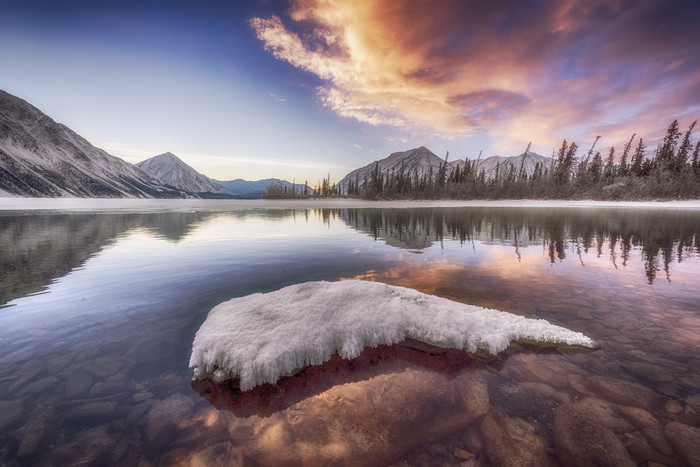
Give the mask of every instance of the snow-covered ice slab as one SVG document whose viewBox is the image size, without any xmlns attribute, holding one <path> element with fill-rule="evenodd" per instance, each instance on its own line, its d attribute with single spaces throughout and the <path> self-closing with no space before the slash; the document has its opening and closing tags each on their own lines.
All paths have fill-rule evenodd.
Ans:
<svg viewBox="0 0 700 467">
<path fill-rule="evenodd" d="M 441 347 L 463 349 L 472 353 L 481 349 L 495 354 L 506 349 L 511 341 L 522 339 L 543 342 L 596 347 L 595 341 L 578 332 L 554 325 L 542 319 L 530 319 L 505 312 L 468 305 L 405 288 L 373 282 L 351 280 L 336 282 L 306 282 L 268 293 L 258 293 L 230 300 L 213 308 L 195 336 L 190 364 L 194 368 L 195 378 L 210 378 L 218 382 L 240 376 L 240 390 L 247 390 L 263 383 L 273 383 L 283 376 L 291 375 L 307 365 L 317 365 L 326 361 L 335 353 L 346 359 L 357 357 L 365 347 L 398 343 L 410 338 Z"/>
</svg>

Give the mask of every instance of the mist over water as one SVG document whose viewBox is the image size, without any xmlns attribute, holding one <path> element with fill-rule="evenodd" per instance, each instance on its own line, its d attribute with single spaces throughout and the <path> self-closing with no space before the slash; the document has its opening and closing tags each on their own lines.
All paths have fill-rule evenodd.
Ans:
<svg viewBox="0 0 700 467">
<path fill-rule="evenodd" d="M 696 211 L 613 209 L 478 208 L 412 209 L 295 209 L 127 213 L 91 212 L 0 212 L 0 404 L 7 415 L 0 424 L 1 464 L 59 464 L 85 457 L 86 462 L 137 465 L 140 460 L 164 463 L 188 462 L 212 455 L 212 445 L 230 459 L 273 465 L 283 459 L 329 461 L 356 456 L 355 462 L 411 460 L 422 458 L 459 460 L 458 449 L 473 454 L 477 461 L 495 463 L 495 438 L 505 439 L 527 423 L 536 439 L 529 444 L 554 447 L 565 423 L 554 424 L 554 415 L 574 410 L 609 414 L 605 427 L 624 441 L 629 456 L 637 461 L 685 460 L 668 423 L 698 424 L 700 316 L 700 214 Z M 355 362 L 334 362 L 326 368 L 310 369 L 286 386 L 310 388 L 276 404 L 275 388 L 261 388 L 259 395 L 215 391 L 229 406 L 213 405 L 190 385 L 192 370 L 187 367 L 193 337 L 211 307 L 231 298 L 313 280 L 333 281 L 351 278 L 380 281 L 467 303 L 544 319 L 583 333 L 602 343 L 600 351 L 581 353 L 517 348 L 495 361 L 449 365 L 406 350 L 382 349 Z M 628 406 L 647 412 L 647 425 L 630 418 Z M 350 392 L 368 407 L 350 404 Z M 643 394 L 634 400 L 624 399 L 627 393 Z M 472 441 L 478 431 L 482 445 Z M 662 433 L 653 438 L 650 426 Z"/>
</svg>

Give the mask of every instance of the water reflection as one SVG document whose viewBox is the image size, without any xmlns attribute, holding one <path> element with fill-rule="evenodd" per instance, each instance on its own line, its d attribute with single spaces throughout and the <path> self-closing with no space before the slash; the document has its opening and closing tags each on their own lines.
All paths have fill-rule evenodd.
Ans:
<svg viewBox="0 0 700 467">
<path fill-rule="evenodd" d="M 210 215 L 206 213 L 105 214 L 53 214 L 29 215 L 25 214 L 0 214 L 0 269 L 3 274 L 0 290 L 0 306 L 15 298 L 39 292 L 54 279 L 63 276 L 83 263 L 126 232 L 139 227 L 147 228 L 156 237 L 174 242 L 182 240 L 193 228 Z"/>
<path fill-rule="evenodd" d="M 516 257 L 521 258 L 520 248 L 532 245 L 544 245 L 552 265 L 572 255 L 584 265 L 584 255 L 593 254 L 599 259 L 606 253 L 614 267 L 627 266 L 632 249 L 640 249 L 644 263 L 644 272 L 650 285 L 655 281 L 658 272 L 663 271 L 666 279 L 671 280 L 670 265 L 674 262 L 681 263 L 685 257 L 698 255 L 700 246 L 700 216 L 693 212 L 681 211 L 601 209 L 572 209 L 452 208 L 448 209 L 345 209 L 340 214 L 347 225 L 397 248 L 421 250 L 438 243 L 442 246 L 445 239 L 457 240 L 462 243 L 504 244 L 513 246 Z"/>
<path fill-rule="evenodd" d="M 700 273 L 697 213 L 638 210 L 476 209 L 383 210 L 345 209 L 126 214 L 86 213 L 76 214 L 0 213 L 1 296 L 15 305 L 0 312 L 0 465 L 187 465 L 224 463 L 256 465 L 311 464 L 451 463 L 498 464 L 506 452 L 514 465 L 560 463 L 560 440 L 579 436 L 571 421 L 594 417 L 598 435 L 622 439 L 626 459 L 638 463 L 687 464 L 680 425 L 697 426 L 700 422 L 700 358 L 700 302 L 697 289 Z M 442 365 L 443 357 L 430 355 L 427 364 L 370 352 L 368 360 L 307 369 L 306 374 L 247 398 L 214 386 L 202 390 L 214 405 L 192 390 L 188 361 L 195 332 L 212 306 L 231 298 L 311 280 L 337 280 L 350 277 L 377 280 L 468 303 L 546 319 L 591 336 L 603 345 L 597 352 L 573 354 L 557 349 L 544 353 L 518 347 L 511 356 L 486 365 Z M 46 294 L 25 297 L 50 282 Z"/>
</svg>

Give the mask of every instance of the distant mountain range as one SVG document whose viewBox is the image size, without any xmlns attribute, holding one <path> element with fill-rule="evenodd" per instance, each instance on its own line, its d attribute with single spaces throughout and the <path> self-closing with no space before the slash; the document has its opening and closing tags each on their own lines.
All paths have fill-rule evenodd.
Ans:
<svg viewBox="0 0 700 467">
<path fill-rule="evenodd" d="M 25 101 L 0 90 L 0 195 L 9 195 L 35 197 L 109 197 L 174 198 L 189 197 L 188 193 L 164 185 L 134 166 L 97 148 L 68 128 L 56 122 Z"/>
<path fill-rule="evenodd" d="M 267 187 L 274 185 L 281 185 L 291 191 L 293 184 L 285 180 L 274 178 L 270 178 L 256 181 L 247 181 L 242 179 L 238 179 L 227 181 L 212 180 L 221 185 L 236 198 L 243 199 L 254 199 L 261 198 L 265 192 Z M 304 186 L 297 184 L 295 186 L 297 194 L 302 194 Z M 309 193 L 314 192 L 310 186 Z"/>
<path fill-rule="evenodd" d="M 402 152 L 396 152 L 383 159 L 372 162 L 347 174 L 338 184 L 342 193 L 347 193 L 349 183 L 357 181 L 359 187 L 363 186 L 365 179 L 370 181 L 372 172 L 377 164 L 381 173 L 399 173 L 403 166 L 404 173 L 413 176 L 417 174 L 419 178 L 431 171 L 436 175 L 439 168 L 445 161 L 426 148 L 422 146 Z M 509 157 L 493 156 L 477 161 L 477 173 L 483 170 L 487 179 L 494 178 L 497 166 L 500 172 L 504 173 L 512 167 L 518 172 L 522 165 L 528 175 L 532 175 L 538 162 L 548 169 L 552 159 L 533 152 Z M 463 168 L 466 160 L 456 159 L 448 162 L 448 174 L 458 165 Z"/>
<path fill-rule="evenodd" d="M 293 183 L 275 178 L 253 181 L 239 179 L 224 181 L 211 179 L 193 169 L 172 153 L 167 152 L 133 165 L 94 146 L 65 126 L 56 122 L 26 101 L 0 90 L 0 196 L 51 197 L 220 198 L 238 198 L 251 199 L 260 198 L 270 185 L 285 187 L 291 191 Z M 405 174 L 423 176 L 432 170 L 435 175 L 444 160 L 422 146 L 402 152 L 396 152 L 383 159 L 370 163 L 347 174 L 338 184 L 342 193 L 347 193 L 349 182 L 357 180 L 360 186 L 369 179 L 377 163 L 382 172 L 398 172 L 403 168 Z M 522 166 L 528 175 L 532 174 L 537 163 L 549 168 L 552 159 L 530 152 L 510 157 L 492 156 L 478 161 L 477 171 L 483 170 L 486 178 L 493 178 L 497 168 L 503 173 L 512 167 L 518 172 Z M 455 166 L 465 164 L 463 160 L 449 161 L 448 174 Z M 296 185 L 297 193 L 302 194 L 303 185 Z"/>
<path fill-rule="evenodd" d="M 161 198 L 260 198 L 269 184 L 280 184 L 291 188 L 292 184 L 284 180 L 269 179 L 250 182 L 240 179 L 222 182 L 210 179 L 198 172 L 171 153 L 165 153 L 133 165 L 94 146 L 64 125 L 58 123 L 24 100 L 0 90 L 0 196 L 50 197 Z"/>
</svg>

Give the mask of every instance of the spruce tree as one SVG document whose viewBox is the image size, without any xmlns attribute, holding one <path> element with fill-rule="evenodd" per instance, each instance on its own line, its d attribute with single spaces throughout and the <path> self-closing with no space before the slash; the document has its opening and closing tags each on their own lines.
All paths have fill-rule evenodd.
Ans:
<svg viewBox="0 0 700 467">
<path fill-rule="evenodd" d="M 627 175 L 628 165 L 627 161 L 630 149 L 634 139 L 636 137 L 636 133 L 632 135 L 632 136 L 628 142 L 625 146 L 621 158 L 619 166 L 619 175 L 623 176 Z"/>
<path fill-rule="evenodd" d="M 643 143 L 643 138 L 640 137 L 639 142 L 636 149 L 632 159 L 631 170 L 630 168 L 632 174 L 638 177 L 642 175 L 642 165 L 644 160 L 646 147 Z"/>
<path fill-rule="evenodd" d="M 685 167 L 686 167 L 688 159 L 691 146 L 690 137 L 693 130 L 697 123 L 697 120 L 694 120 L 687 131 L 679 148 L 678 153 L 676 159 L 675 168 L 676 172 L 682 172 Z"/>
</svg>

